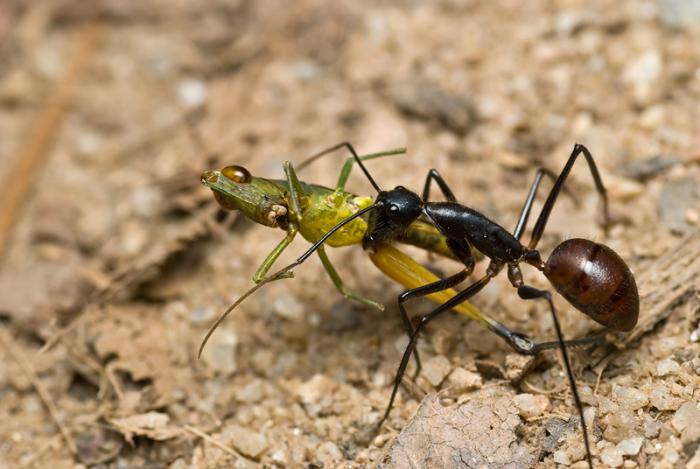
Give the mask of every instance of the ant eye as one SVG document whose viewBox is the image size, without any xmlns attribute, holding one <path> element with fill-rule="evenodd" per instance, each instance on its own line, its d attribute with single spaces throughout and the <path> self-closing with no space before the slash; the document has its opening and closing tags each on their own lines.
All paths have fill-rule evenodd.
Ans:
<svg viewBox="0 0 700 469">
<path fill-rule="evenodd" d="M 250 183 L 252 179 L 250 172 L 242 166 L 232 165 L 224 168 L 221 172 L 223 175 L 234 182 L 243 184 Z"/>
</svg>

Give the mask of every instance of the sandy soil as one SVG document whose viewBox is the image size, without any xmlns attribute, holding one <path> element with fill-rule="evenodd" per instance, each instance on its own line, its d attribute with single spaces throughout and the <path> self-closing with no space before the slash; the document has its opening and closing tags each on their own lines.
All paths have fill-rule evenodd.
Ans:
<svg viewBox="0 0 700 469">
<path fill-rule="evenodd" d="M 217 314 L 252 285 L 253 272 L 284 234 L 219 210 L 199 179 L 201 171 L 239 163 L 261 177 L 281 177 L 283 160 L 296 161 L 342 140 L 352 141 L 362 153 L 406 145 L 409 154 L 370 163 L 382 188 L 403 185 L 419 190 L 430 167 L 443 172 L 459 200 L 509 227 L 514 224 L 537 166 L 559 172 L 576 141 L 591 148 L 609 191 L 613 228 L 601 229 L 598 198 L 583 162 L 573 169 L 569 195 L 558 202 L 540 247 L 546 255 L 565 237 L 590 237 L 615 249 L 636 273 L 643 301 L 641 326 L 630 337 L 610 337 L 616 345 L 570 351 L 585 406 L 596 467 L 700 467 L 700 345 L 700 240 L 700 39 L 697 28 L 679 26 L 654 2 L 553 0 L 480 2 L 470 0 L 412 1 L 188 1 L 14 2 L 0 3 L 0 175 L 4 187 L 29 187 L 19 203 L 3 197 L 3 235 L 11 233 L 0 269 L 0 467 L 152 467 L 554 467 L 558 464 L 586 467 L 576 414 L 557 352 L 526 363 L 497 338 L 463 317 L 451 314 L 434 322 L 418 345 L 426 366 L 417 381 L 403 386 L 392 416 L 378 434 L 371 433 L 389 398 L 393 376 L 406 341 L 395 303 L 400 287 L 380 275 L 358 245 L 329 253 L 346 283 L 388 307 L 384 313 L 345 300 L 336 292 L 316 257 L 297 269 L 296 278 L 268 285 L 241 305 L 214 335 L 201 361 L 195 356 L 200 341 Z M 516 329 L 544 341 L 554 337 L 546 305 L 520 301 L 503 276 L 474 298 L 473 304 Z M 566 337 L 578 337 L 600 328 L 556 297 Z M 300 174 L 305 181 L 333 185 L 343 155 L 317 162 Z M 413 250 L 418 259 L 448 274 L 459 267 Z M 309 245 L 300 237 L 281 257 L 279 266 L 294 259 Z M 348 186 L 354 193 L 371 194 L 372 188 L 356 173 Z M 529 283 L 545 288 L 546 280 L 533 269 L 525 270 Z M 429 302 L 415 302 L 412 312 L 429 311 Z"/>
</svg>

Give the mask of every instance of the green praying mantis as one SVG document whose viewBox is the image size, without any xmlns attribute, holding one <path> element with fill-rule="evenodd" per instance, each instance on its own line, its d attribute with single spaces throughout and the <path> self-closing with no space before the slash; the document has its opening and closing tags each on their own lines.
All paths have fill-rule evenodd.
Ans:
<svg viewBox="0 0 700 469">
<path fill-rule="evenodd" d="M 200 182 L 211 189 L 219 205 L 224 209 L 237 210 L 256 223 L 285 231 L 285 236 L 260 264 L 252 278 L 256 284 L 218 317 L 205 336 L 199 348 L 200 355 L 211 335 L 231 311 L 246 298 L 267 283 L 294 275 L 290 271 L 276 278 L 266 276 L 283 251 L 300 235 L 312 243 L 319 241 L 329 230 L 347 218 L 371 205 L 373 201 L 372 197 L 358 196 L 346 191 L 345 187 L 355 162 L 354 158 L 348 158 L 343 165 L 334 188 L 302 182 L 297 175 L 297 170 L 289 160 L 283 163 L 285 179 L 270 179 L 252 176 L 243 166 L 227 166 L 220 171 L 208 170 L 202 173 Z M 383 244 L 368 253 L 371 260 L 384 274 L 408 288 L 414 288 L 437 280 L 437 276 L 407 255 L 391 245 Z M 444 238 L 431 224 L 420 220 L 415 222 L 399 237 L 399 241 L 448 258 L 454 258 Z M 382 310 L 384 306 L 347 287 L 328 257 L 323 245 L 316 251 L 335 288 L 346 298 Z M 367 229 L 367 219 L 358 217 L 324 241 L 331 247 L 340 247 L 360 244 Z M 482 313 L 470 303 L 464 303 L 454 310 L 485 325 L 501 324 Z M 360 156 L 363 161 L 406 153 L 404 147 Z M 296 168 L 301 169 L 321 157 L 342 148 L 345 144 L 338 144 L 308 158 Z M 443 303 L 457 293 L 450 289 L 428 296 L 434 302 Z"/>
</svg>

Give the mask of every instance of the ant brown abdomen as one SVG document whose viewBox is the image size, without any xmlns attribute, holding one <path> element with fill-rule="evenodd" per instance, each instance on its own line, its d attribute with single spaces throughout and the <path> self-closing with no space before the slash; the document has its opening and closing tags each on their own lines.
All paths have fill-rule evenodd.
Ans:
<svg viewBox="0 0 700 469">
<path fill-rule="evenodd" d="M 567 240 L 557 246 L 547 261 L 543 272 L 558 292 L 574 306 L 600 324 L 617 331 L 630 331 L 637 323 L 639 311 L 639 297 L 634 276 L 624 261 L 611 249 L 604 245 L 585 239 L 576 238 Z"/>
</svg>

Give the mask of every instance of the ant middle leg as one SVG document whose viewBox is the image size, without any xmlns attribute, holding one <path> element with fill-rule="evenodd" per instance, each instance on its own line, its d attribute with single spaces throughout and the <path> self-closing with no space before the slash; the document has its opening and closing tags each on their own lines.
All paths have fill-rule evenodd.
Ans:
<svg viewBox="0 0 700 469">
<path fill-rule="evenodd" d="M 381 191 L 379 187 L 367 170 L 362 161 L 386 156 L 397 155 L 406 153 L 406 148 L 399 148 L 371 154 L 360 157 L 350 142 L 345 141 L 335 145 L 313 155 L 300 163 L 297 167 L 300 170 L 323 156 L 342 148 L 346 148 L 351 153 L 352 157 L 346 161 L 342 169 L 336 186 L 336 190 L 343 190 L 349 176 L 353 164 L 358 164 L 368 180 L 377 192 Z"/>
<path fill-rule="evenodd" d="M 462 240 L 456 240 L 447 238 L 447 243 L 450 249 L 455 255 L 464 265 L 464 269 L 449 277 L 411 289 L 405 291 L 398 296 L 398 307 L 409 338 L 413 335 L 413 327 L 404 303 L 411 299 L 425 296 L 454 287 L 465 280 L 472 272 L 475 265 L 475 261 L 472 255 L 470 247 L 466 241 Z M 414 355 L 416 362 L 416 370 L 412 378 L 415 380 L 419 375 L 421 370 L 421 363 L 417 349 L 414 349 Z"/>
<path fill-rule="evenodd" d="M 436 169 L 431 169 L 427 175 L 422 194 L 422 200 L 425 202 L 429 202 L 431 182 L 434 180 L 437 183 L 441 190 L 443 194 L 448 201 L 455 202 L 456 198 L 447 183 L 444 179 Z"/>
<path fill-rule="evenodd" d="M 486 275 L 463 290 L 445 303 L 438 306 L 427 314 L 422 316 L 413 332 L 403 355 L 395 378 L 391 396 L 385 413 L 378 425 L 379 428 L 388 417 L 390 413 L 409 360 L 416 346 L 418 336 L 423 328 L 431 321 L 444 312 L 467 300 L 481 290 L 498 272 L 499 268 L 495 266 L 494 270 L 490 268 Z"/>
<path fill-rule="evenodd" d="M 540 185 L 543 176 L 547 176 L 554 182 L 556 182 L 557 176 L 549 170 L 545 168 L 538 168 L 530 188 L 525 202 L 522 208 L 515 228 L 513 234 L 516 239 L 520 240 L 528 221 L 530 213 Z M 578 201 L 574 195 L 565 186 L 563 189 L 574 201 L 574 203 L 578 205 Z"/>
<path fill-rule="evenodd" d="M 587 148 L 580 144 L 576 144 L 568 160 L 563 169 L 557 178 L 547 198 L 534 227 L 531 239 L 528 246 L 529 249 L 535 249 L 543 233 L 554 205 L 563 186 L 571 170 L 579 155 L 583 154 L 587 161 L 597 190 L 601 197 L 603 205 L 604 219 L 605 227 L 609 224 L 608 200 L 606 191 L 596 164 L 591 154 Z"/>
</svg>

